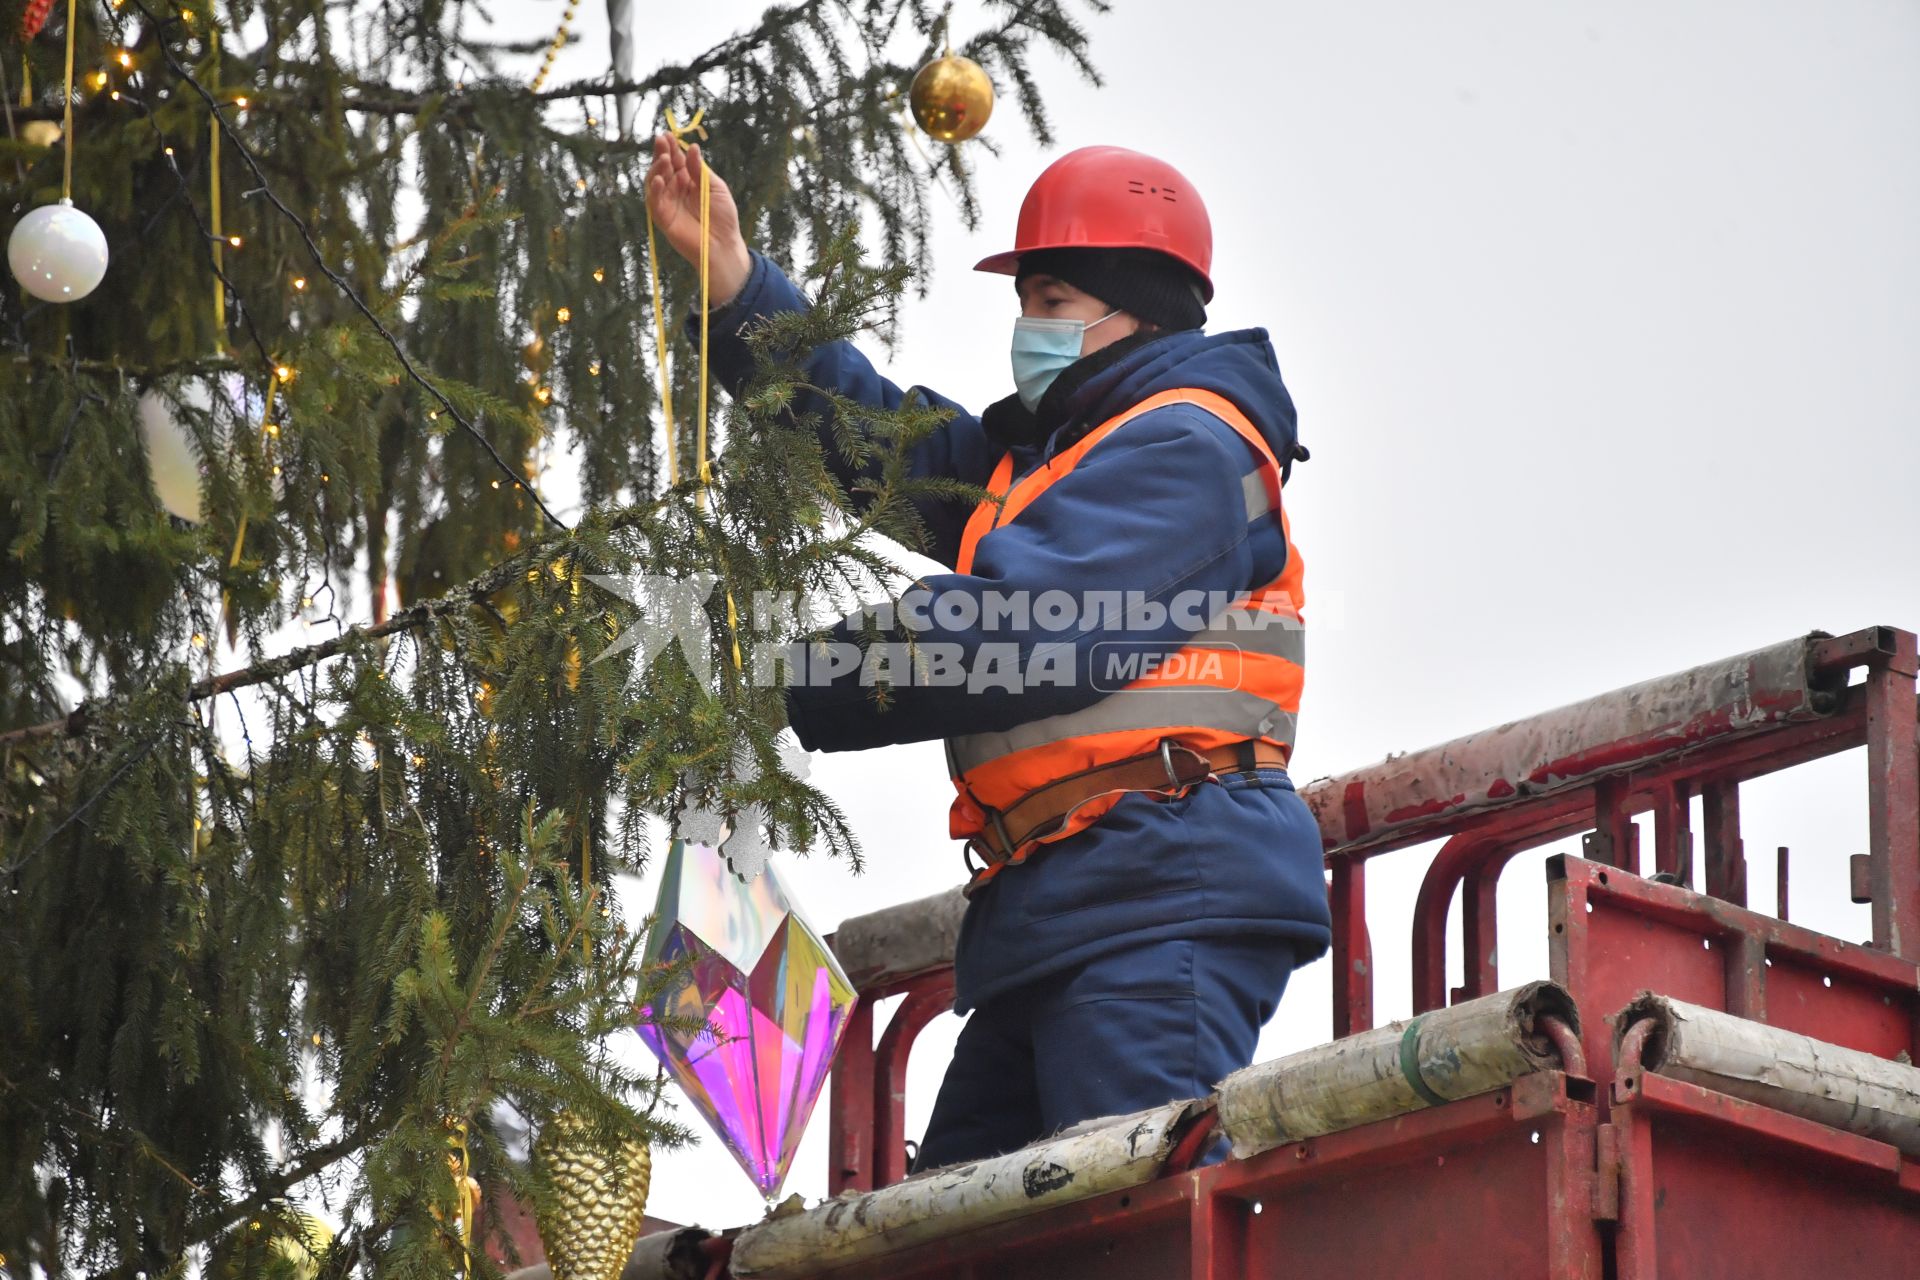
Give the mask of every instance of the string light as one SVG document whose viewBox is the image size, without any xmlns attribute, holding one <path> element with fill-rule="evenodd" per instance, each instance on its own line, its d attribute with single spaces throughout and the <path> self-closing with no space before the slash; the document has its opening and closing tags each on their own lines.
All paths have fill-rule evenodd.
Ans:
<svg viewBox="0 0 1920 1280">
<path fill-rule="evenodd" d="M 173 157 L 175 153 L 175 149 L 170 145 L 163 148 L 163 154 L 168 157 Z"/>
<path fill-rule="evenodd" d="M 599 377 L 601 372 L 601 363 L 597 360 L 590 362 L 589 369 L 590 376 Z"/>
<path fill-rule="evenodd" d="M 107 72 L 103 70 L 98 70 L 90 78 L 95 89 L 104 88 L 108 82 L 108 76 Z"/>
<path fill-rule="evenodd" d="M 295 370 L 286 364 L 276 365 L 274 372 L 276 377 L 283 383 L 291 381 L 295 375 Z"/>
<path fill-rule="evenodd" d="M 307 287 L 308 282 L 306 277 L 302 276 L 295 276 L 292 281 L 292 287 L 297 291 L 304 291 Z"/>
<path fill-rule="evenodd" d="M 543 385 L 539 387 L 535 390 L 535 397 L 540 403 L 544 405 L 549 403 L 552 395 L 551 388 Z M 498 487 L 498 481 L 495 486 Z"/>
<path fill-rule="evenodd" d="M 529 86 L 529 92 L 537 93 L 541 91 L 549 78 L 558 53 L 568 41 L 570 25 L 574 17 L 575 6 L 570 3 L 565 10 L 557 30 L 548 47 L 541 67 Z"/>
<path fill-rule="evenodd" d="M 133 57 L 129 51 L 122 49 L 115 54 L 115 59 L 122 68 L 131 68 L 133 64 Z"/>
<path fill-rule="evenodd" d="M 234 98 L 234 104 L 238 109 L 245 110 L 249 107 L 249 98 L 243 94 Z"/>
<path fill-rule="evenodd" d="M 497 490 L 501 487 L 501 482 L 497 479 L 495 479 L 490 482 L 492 489 Z"/>
<path fill-rule="evenodd" d="M 206 637 L 202 634 L 197 632 L 192 635 L 190 643 L 196 648 L 204 649 L 206 645 Z M 196 826 L 199 824 L 196 819 Z"/>
<path fill-rule="evenodd" d="M 226 238 L 229 245 L 237 249 L 241 247 L 243 242 L 242 237 L 236 233 Z"/>
<path fill-rule="evenodd" d="M 605 272 L 603 268 L 595 268 L 592 273 L 592 277 L 596 283 L 604 282 L 605 276 Z"/>
<path fill-rule="evenodd" d="M 563 324 L 569 323 L 571 318 L 571 311 L 569 307 L 565 306 L 560 306 L 556 312 L 556 319 L 558 323 Z"/>
</svg>

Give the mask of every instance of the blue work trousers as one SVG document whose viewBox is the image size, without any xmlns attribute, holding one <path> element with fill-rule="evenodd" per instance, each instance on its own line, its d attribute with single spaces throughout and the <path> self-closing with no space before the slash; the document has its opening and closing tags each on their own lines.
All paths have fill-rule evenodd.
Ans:
<svg viewBox="0 0 1920 1280">
<path fill-rule="evenodd" d="M 914 1166 L 920 1170 L 1000 1155 L 1089 1118 L 1130 1113 L 1176 1100 L 1206 1096 L 1223 1077 L 1251 1062 L 1260 1029 L 1277 1008 L 1295 963 L 1290 942 L 1271 936 L 1166 940 L 1124 949 L 995 996 L 974 1010 L 963 1028 Z"/>
</svg>

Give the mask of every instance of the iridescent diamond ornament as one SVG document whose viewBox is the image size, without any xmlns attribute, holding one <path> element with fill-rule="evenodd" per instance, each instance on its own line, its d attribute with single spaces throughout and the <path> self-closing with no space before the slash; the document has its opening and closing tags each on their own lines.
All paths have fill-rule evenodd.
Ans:
<svg viewBox="0 0 1920 1280">
<path fill-rule="evenodd" d="M 744 883 L 734 875 L 713 845 L 676 839 L 667 856 L 646 954 L 648 962 L 684 966 L 675 983 L 644 1008 L 638 1031 L 766 1198 L 775 1197 L 788 1170 L 854 1008 L 857 995 L 829 949 L 796 908 L 773 866 Z M 658 1026 L 660 1017 L 677 1020 L 681 1027 Z"/>
</svg>

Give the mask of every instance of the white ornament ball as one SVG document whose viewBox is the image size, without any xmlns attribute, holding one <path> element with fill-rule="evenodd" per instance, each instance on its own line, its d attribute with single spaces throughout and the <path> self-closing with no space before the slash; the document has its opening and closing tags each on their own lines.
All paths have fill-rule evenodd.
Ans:
<svg viewBox="0 0 1920 1280">
<path fill-rule="evenodd" d="M 31 145 L 50 148 L 59 143 L 62 137 L 62 127 L 52 120 L 35 120 L 22 123 L 19 134 L 21 140 Z"/>
<path fill-rule="evenodd" d="M 181 420 L 180 407 L 211 417 L 212 446 L 218 457 L 225 457 L 230 437 L 229 419 L 236 419 L 249 427 L 258 426 L 265 412 L 264 389 L 235 373 L 221 376 L 217 390 L 224 403 L 217 413 L 209 386 L 197 380 L 181 384 L 177 399 L 157 388 L 146 389 L 139 398 L 137 415 L 153 484 L 162 506 L 173 515 L 192 524 L 203 520 L 202 492 L 208 468 L 190 426 Z M 276 473 L 271 482 L 275 501 L 285 498 L 285 479 Z"/>
<path fill-rule="evenodd" d="M 162 506 L 175 517 L 197 524 L 202 518 L 202 472 L 201 459 L 191 432 L 176 416 L 173 403 L 164 395 L 152 389 L 142 394 L 138 403 L 138 416 L 153 484 Z M 193 386 L 187 393 L 190 400 L 204 401 L 204 395 L 193 395 L 199 389 Z"/>
<path fill-rule="evenodd" d="M 32 296 L 48 302 L 73 302 L 87 297 L 102 281 L 108 265 L 108 243 L 97 222 L 66 200 L 29 211 L 16 225 L 8 241 L 8 262 L 15 277 Z"/>
</svg>

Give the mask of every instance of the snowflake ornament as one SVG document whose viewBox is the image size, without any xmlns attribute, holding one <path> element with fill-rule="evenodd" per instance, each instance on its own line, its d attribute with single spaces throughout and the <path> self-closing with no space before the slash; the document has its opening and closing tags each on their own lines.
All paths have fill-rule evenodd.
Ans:
<svg viewBox="0 0 1920 1280">
<path fill-rule="evenodd" d="M 682 813 L 676 825 L 678 837 L 690 843 L 716 847 L 721 844 L 726 823 L 723 816 L 715 810 L 705 807 L 694 807 Z"/>
<path fill-rule="evenodd" d="M 729 829 L 723 815 L 708 807 L 693 807 L 684 812 L 677 823 L 679 837 L 689 842 L 718 848 L 735 876 L 744 882 L 751 882 L 764 871 L 774 850 L 767 840 L 766 830 L 772 817 L 764 805 L 755 804 L 742 811 L 737 825 Z M 804 781 L 810 775 L 811 755 L 800 747 L 789 731 L 782 731 L 776 746 L 783 767 L 794 778 Z M 749 755 L 740 768 L 741 779 L 750 783 L 758 777 L 758 765 Z"/>
</svg>

